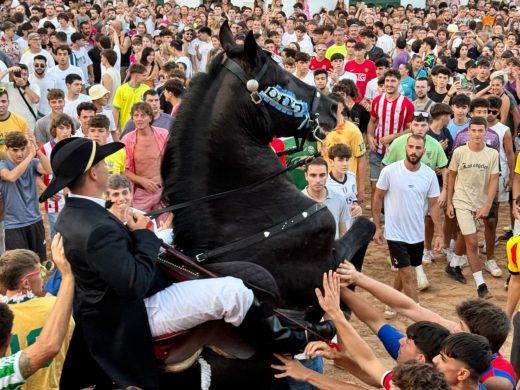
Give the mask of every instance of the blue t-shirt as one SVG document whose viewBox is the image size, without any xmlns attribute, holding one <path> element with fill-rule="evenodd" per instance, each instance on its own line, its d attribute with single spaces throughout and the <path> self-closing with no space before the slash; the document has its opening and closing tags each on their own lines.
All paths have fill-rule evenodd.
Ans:
<svg viewBox="0 0 520 390">
<path fill-rule="evenodd" d="M 458 125 L 454 123 L 453 119 L 451 119 L 447 126 L 453 140 L 454 140 L 459 132 L 469 127 L 469 118 L 467 122 L 462 125 Z"/>
<path fill-rule="evenodd" d="M 395 360 L 397 360 L 398 354 L 400 348 L 400 344 L 399 342 L 405 335 L 389 324 L 385 324 L 378 330 L 377 336 L 383 344 L 385 348 L 391 357 Z"/>
<path fill-rule="evenodd" d="M 39 211 L 38 196 L 36 178 L 38 174 L 37 167 L 39 163 L 39 159 L 33 159 L 23 174 L 13 183 L 0 179 L 0 191 L 3 195 L 4 199 L 5 219 L 4 218 L 5 229 L 14 229 L 29 226 L 43 219 Z M 10 160 L 0 160 L 0 170 L 5 168 L 12 170 L 16 167 Z"/>
</svg>

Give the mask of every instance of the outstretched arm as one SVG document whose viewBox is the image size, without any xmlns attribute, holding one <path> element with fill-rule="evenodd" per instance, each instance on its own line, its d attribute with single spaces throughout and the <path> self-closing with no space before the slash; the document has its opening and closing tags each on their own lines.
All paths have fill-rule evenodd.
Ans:
<svg viewBox="0 0 520 390">
<path fill-rule="evenodd" d="M 396 310 L 400 314 L 409 318 L 415 321 L 430 321 L 435 322 L 447 328 L 451 332 L 455 332 L 458 328 L 458 324 L 448 320 L 436 313 L 419 305 L 412 299 L 391 287 L 385 284 L 375 280 L 357 271 L 352 264 L 345 262 L 340 265 L 337 271 L 342 281 L 361 287 L 369 292 L 380 301 Z"/>
<path fill-rule="evenodd" d="M 62 274 L 62 279 L 59 291 L 53 308 L 43 328 L 41 333 L 33 344 L 22 350 L 19 363 L 22 376 L 26 379 L 42 367 L 60 351 L 64 338 L 68 331 L 71 318 L 73 294 L 74 294 L 74 279 L 68 262 L 64 255 L 62 238 L 59 232 L 52 241 L 52 253 L 54 261 Z"/>
</svg>

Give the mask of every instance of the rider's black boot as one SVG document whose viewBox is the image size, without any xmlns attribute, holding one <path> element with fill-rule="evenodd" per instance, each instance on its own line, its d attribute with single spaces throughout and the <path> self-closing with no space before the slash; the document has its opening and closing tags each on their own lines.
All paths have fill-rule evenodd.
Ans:
<svg viewBox="0 0 520 390">
<path fill-rule="evenodd" d="M 308 342 L 319 340 L 313 333 L 317 334 L 327 340 L 332 339 L 336 333 L 336 329 L 332 321 L 325 321 L 318 324 L 314 324 L 303 321 L 297 321 L 312 331 L 312 333 L 300 328 L 292 329 L 281 324 L 279 319 L 274 314 L 272 309 L 269 304 L 263 303 L 255 298 L 251 307 L 239 328 L 243 336 L 260 347 L 267 348 L 276 352 L 283 353 L 297 354 L 303 351 Z"/>
</svg>

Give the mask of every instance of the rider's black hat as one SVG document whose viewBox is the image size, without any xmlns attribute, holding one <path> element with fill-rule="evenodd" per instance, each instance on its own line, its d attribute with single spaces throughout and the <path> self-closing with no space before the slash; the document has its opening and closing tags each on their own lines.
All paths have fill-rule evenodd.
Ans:
<svg viewBox="0 0 520 390">
<path fill-rule="evenodd" d="M 61 141 L 55 145 L 51 153 L 50 161 L 54 177 L 40 197 L 38 201 L 43 202 L 70 184 L 104 158 L 122 149 L 125 145 L 119 142 L 113 142 L 101 146 L 92 140 L 85 138 L 72 137 Z"/>
</svg>

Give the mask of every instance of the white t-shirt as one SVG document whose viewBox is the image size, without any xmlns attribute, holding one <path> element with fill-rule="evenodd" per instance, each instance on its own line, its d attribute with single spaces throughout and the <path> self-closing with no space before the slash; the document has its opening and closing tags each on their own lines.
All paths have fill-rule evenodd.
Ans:
<svg viewBox="0 0 520 390">
<path fill-rule="evenodd" d="M 390 164 L 382 170 L 376 187 L 386 191 L 384 199 L 385 221 L 384 235 L 387 240 L 404 242 L 410 244 L 415 244 L 424 241 L 424 204 L 426 199 L 438 197 L 440 193 L 436 174 L 431 168 L 421 163 L 418 170 L 413 172 L 406 169 L 404 160 Z"/>
<path fill-rule="evenodd" d="M 88 79 L 88 66 L 93 64 L 89 56 L 85 47 L 80 47 L 80 49 L 78 50 L 71 49 L 76 59 L 76 66 L 82 70 L 82 79 L 86 80 L 85 86 L 87 87 L 89 86 Z"/>
<path fill-rule="evenodd" d="M 289 32 L 284 32 L 281 42 L 282 42 L 282 46 L 286 47 L 287 46 L 291 43 L 294 42 L 296 42 L 297 38 L 296 37 L 296 33 L 294 32 L 291 34 L 287 33 Z"/>
<path fill-rule="evenodd" d="M 64 30 L 60 25 L 56 30 L 58 32 L 65 32 L 67 36 L 67 40 L 69 45 L 71 44 L 71 35 L 77 30 L 73 27 L 71 26 L 67 26 Z"/>
<path fill-rule="evenodd" d="M 393 40 L 389 35 L 385 34 L 377 38 L 376 46 L 382 49 L 385 54 L 387 54 L 392 50 L 395 48 L 395 44 Z"/>
<path fill-rule="evenodd" d="M 352 215 L 351 217 L 352 204 L 357 200 L 357 196 L 356 175 L 352 172 L 347 172 L 344 183 L 338 181 L 329 173 L 326 185 L 327 189 L 332 193 L 346 200 L 347 208 L 347 213 L 348 217 L 346 221 L 347 229 L 351 228 L 352 222 Z"/>
<path fill-rule="evenodd" d="M 34 58 L 39 55 L 41 55 L 45 57 L 47 61 L 47 69 L 51 68 L 51 67 L 55 66 L 55 62 L 54 59 L 51 54 L 47 51 L 42 49 L 39 53 L 32 53 L 30 50 L 25 52 L 22 56 L 19 63 L 27 65 L 27 66 L 31 75 L 34 71 L 33 65 L 34 61 Z"/>
<path fill-rule="evenodd" d="M 67 89 L 65 81 L 66 76 L 73 73 L 79 75 L 82 79 L 82 81 L 85 85 L 87 81 L 84 77 L 83 71 L 79 67 L 71 65 L 70 64 L 66 70 L 61 70 L 58 65 L 56 65 L 48 70 L 47 74 L 53 76 L 57 80 L 58 84 L 58 88 L 63 90 L 66 93 Z"/>
<path fill-rule="evenodd" d="M 33 74 L 29 76 L 29 81 L 31 85 L 38 85 L 40 89 L 41 94 L 39 102 L 37 108 L 40 113 L 46 115 L 52 112 L 47 99 L 47 94 L 50 89 L 54 89 L 58 87 L 58 82 L 54 76 L 46 75 L 42 78 L 38 78 Z"/>
<path fill-rule="evenodd" d="M 91 98 L 87 95 L 83 94 L 80 93 L 77 99 L 73 100 L 68 100 L 66 95 L 65 98 L 65 103 L 64 107 L 63 112 L 64 113 L 74 118 L 78 118 L 77 111 L 77 107 L 80 103 L 85 102 L 91 102 Z"/>
<path fill-rule="evenodd" d="M 43 26 L 46 21 L 50 21 L 55 27 L 57 30 L 60 26 L 60 25 L 57 19 L 57 17 L 50 19 L 47 17 L 40 19 L 39 24 L 40 29 Z"/>
<path fill-rule="evenodd" d="M 296 71 L 293 75 L 298 78 L 302 81 L 311 86 L 315 86 L 313 71 L 308 71 L 307 75 L 303 78 L 300 79 L 296 74 Z"/>
<path fill-rule="evenodd" d="M 505 151 L 504 146 L 504 136 L 509 127 L 505 125 L 498 121 L 494 126 L 490 127 L 493 130 L 499 135 L 500 143 L 500 150 L 499 154 L 500 170 L 501 176 L 507 178 L 509 181 L 509 168 Z"/>
</svg>

